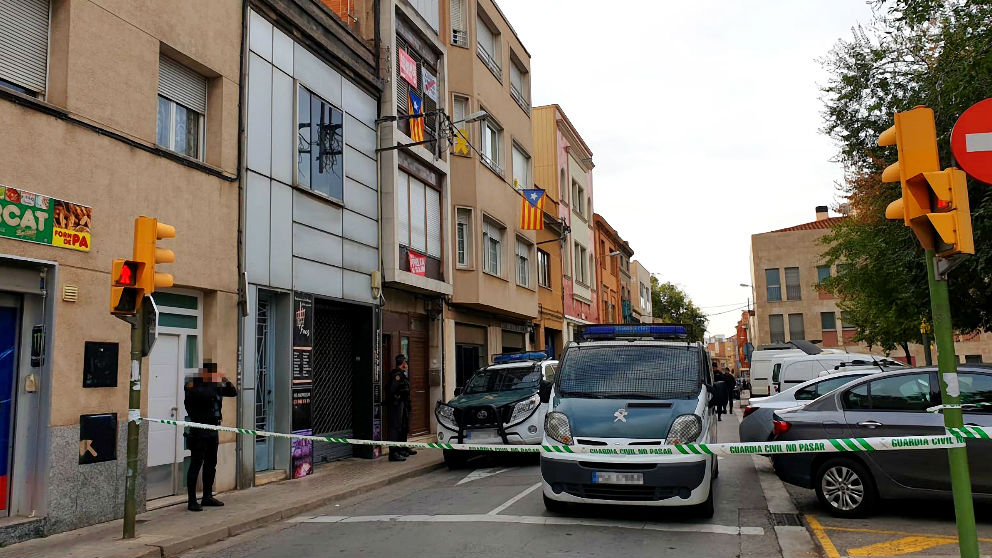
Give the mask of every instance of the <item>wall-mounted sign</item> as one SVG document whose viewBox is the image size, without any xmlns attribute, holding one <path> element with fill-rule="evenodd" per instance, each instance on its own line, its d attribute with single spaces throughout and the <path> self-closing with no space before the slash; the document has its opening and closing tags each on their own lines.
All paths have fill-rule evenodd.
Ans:
<svg viewBox="0 0 992 558">
<path fill-rule="evenodd" d="M 78 204 L 7 186 L 0 185 L 0 237 L 4 237 L 82 251 L 89 251 L 91 244 L 90 230 L 92 219 L 92 208 Z"/>
<path fill-rule="evenodd" d="M 426 276 L 426 256 L 417 253 L 411 250 L 408 250 L 408 257 L 410 272 L 416 275 L 422 276 Z"/>
<path fill-rule="evenodd" d="M 417 64 L 414 58 L 412 58 L 403 48 L 398 48 L 398 55 L 399 71 L 400 77 L 407 81 L 412 86 L 416 88 L 418 87 Z"/>
</svg>

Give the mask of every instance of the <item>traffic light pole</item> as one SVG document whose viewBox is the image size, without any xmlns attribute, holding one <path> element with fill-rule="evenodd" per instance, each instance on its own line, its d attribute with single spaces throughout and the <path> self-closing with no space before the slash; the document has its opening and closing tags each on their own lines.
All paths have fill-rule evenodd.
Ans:
<svg viewBox="0 0 992 558">
<path fill-rule="evenodd" d="M 935 250 L 926 250 L 927 273 L 931 297 L 933 324 L 933 333 L 936 344 L 942 403 L 946 405 L 960 405 L 960 392 L 957 377 L 957 364 L 954 347 L 947 279 L 938 279 L 935 274 Z M 961 558 L 979 558 L 979 549 L 973 503 L 972 491 L 966 447 L 947 449 Z M 959 428 L 963 426 L 963 415 L 962 408 L 943 408 L 945 428 Z"/>
<path fill-rule="evenodd" d="M 136 315 L 129 321 L 131 325 L 131 372 L 129 384 L 129 408 L 126 457 L 127 461 L 125 495 L 123 538 L 132 540 L 135 536 L 135 523 L 137 507 L 137 500 L 136 487 L 139 470 L 139 425 L 134 415 L 139 414 L 141 401 L 141 370 L 142 348 L 144 344 L 145 305 L 142 301 L 138 307 Z"/>
</svg>

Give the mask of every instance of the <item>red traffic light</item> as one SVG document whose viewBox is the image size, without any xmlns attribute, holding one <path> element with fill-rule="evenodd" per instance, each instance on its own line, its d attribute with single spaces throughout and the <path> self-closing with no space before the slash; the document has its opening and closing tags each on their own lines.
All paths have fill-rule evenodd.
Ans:
<svg viewBox="0 0 992 558">
<path fill-rule="evenodd" d="M 119 259 L 114 259 L 112 269 L 112 285 L 122 287 L 134 287 L 138 285 L 143 267 L 143 263 L 138 261 Z"/>
</svg>

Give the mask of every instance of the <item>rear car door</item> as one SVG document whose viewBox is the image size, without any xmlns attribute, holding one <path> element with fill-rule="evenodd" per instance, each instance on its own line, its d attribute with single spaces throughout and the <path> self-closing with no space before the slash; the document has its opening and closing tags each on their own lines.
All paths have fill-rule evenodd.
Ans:
<svg viewBox="0 0 992 558">
<path fill-rule="evenodd" d="M 850 436 L 859 438 L 939 435 L 944 433 L 943 420 L 939 415 L 925 411 L 939 398 L 934 394 L 935 378 L 929 371 L 889 376 L 861 384 L 841 394 L 845 420 Z M 931 450 L 868 451 L 860 455 L 873 464 L 877 474 L 884 474 L 903 486 L 921 489 L 949 489 L 949 477 L 946 452 Z"/>
<path fill-rule="evenodd" d="M 959 382 L 962 404 L 976 404 L 983 403 L 987 405 L 964 410 L 963 420 L 966 425 L 982 426 L 988 428 L 992 427 L 992 401 L 992 373 L 964 372 L 959 374 Z M 989 465 L 992 461 L 992 439 L 969 439 L 966 441 L 969 465 L 972 481 L 973 491 L 987 494 L 992 493 L 992 469 Z"/>
</svg>

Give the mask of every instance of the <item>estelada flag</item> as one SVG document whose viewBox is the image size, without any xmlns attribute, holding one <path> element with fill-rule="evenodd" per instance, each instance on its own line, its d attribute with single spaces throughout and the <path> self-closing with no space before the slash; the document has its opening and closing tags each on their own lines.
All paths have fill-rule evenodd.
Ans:
<svg viewBox="0 0 992 558">
<path fill-rule="evenodd" d="M 520 191 L 523 196 L 521 203 L 521 221 L 520 228 L 524 230 L 544 230 L 543 217 L 543 208 L 545 197 L 545 190 L 539 189 L 524 189 Z"/>
<path fill-rule="evenodd" d="M 425 140 L 424 133 L 424 117 L 410 118 L 410 137 L 415 142 L 422 142 Z M 423 114 L 423 99 L 417 95 L 414 91 L 409 90 L 408 105 L 408 111 L 411 116 Z"/>
</svg>

